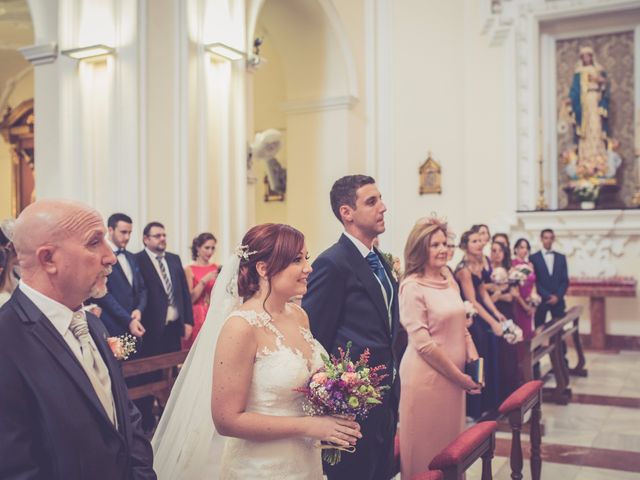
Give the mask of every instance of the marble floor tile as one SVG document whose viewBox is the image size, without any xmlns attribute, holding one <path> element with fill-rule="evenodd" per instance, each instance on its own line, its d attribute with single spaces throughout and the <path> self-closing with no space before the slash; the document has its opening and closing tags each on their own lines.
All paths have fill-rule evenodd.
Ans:
<svg viewBox="0 0 640 480">
<path fill-rule="evenodd" d="M 568 465 L 546 462 L 542 463 L 541 478 L 545 480 L 582 480 L 582 478 L 578 476 L 581 467 L 573 465 Z M 511 470 L 508 462 L 503 466 L 499 470 L 495 469 L 493 479 L 496 480 L 510 480 L 511 476 Z M 522 472 L 523 480 L 531 480 L 531 474 L 528 462 L 526 462 Z M 480 480 L 480 476 L 478 476 L 476 480 Z M 467 475 L 467 480 L 471 480 L 470 479 Z"/>
<path fill-rule="evenodd" d="M 582 467 L 578 472 L 576 480 L 640 480 L 640 473 L 635 473 L 616 470 Z M 543 474 L 541 478 L 546 478 Z"/>
<path fill-rule="evenodd" d="M 640 453 L 640 432 L 638 432 L 636 427 L 636 434 L 627 433 L 605 432 L 598 433 L 591 445 L 592 447 L 616 450 L 628 451 Z"/>
</svg>

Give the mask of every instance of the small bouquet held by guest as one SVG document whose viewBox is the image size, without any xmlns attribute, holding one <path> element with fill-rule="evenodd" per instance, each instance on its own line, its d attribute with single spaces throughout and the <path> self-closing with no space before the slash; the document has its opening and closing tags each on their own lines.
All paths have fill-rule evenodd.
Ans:
<svg viewBox="0 0 640 480">
<path fill-rule="evenodd" d="M 510 279 L 506 269 L 502 267 L 497 267 L 492 270 L 491 276 L 491 282 L 496 285 L 500 286 L 508 284 Z"/>
<path fill-rule="evenodd" d="M 527 298 L 527 303 L 533 307 L 536 307 L 541 304 L 542 300 L 540 296 L 536 293 L 534 292 Z"/>
<path fill-rule="evenodd" d="M 357 362 L 353 362 L 350 357 L 350 349 L 353 342 L 347 342 L 346 351 L 339 347 L 340 357 L 322 355 L 324 366 L 312 374 L 306 387 L 295 390 L 305 394 L 303 410 L 308 416 L 318 416 L 329 415 L 363 419 L 367 417 L 371 409 L 382 403 L 383 391 L 390 387 L 380 384 L 387 375 L 378 373 L 385 369 L 385 365 L 369 367 L 369 350 L 365 349 Z M 318 447 L 323 449 L 322 459 L 331 465 L 337 464 L 341 459 L 341 452 L 346 451 L 351 453 L 355 452 L 355 447 L 342 447 L 331 444 L 322 444 Z"/>
<path fill-rule="evenodd" d="M 473 304 L 469 301 L 465 300 L 463 303 L 465 311 L 465 314 L 467 318 L 471 318 L 478 313 Z"/>
<path fill-rule="evenodd" d="M 120 336 L 108 337 L 107 342 L 114 356 L 118 360 L 127 360 L 132 354 L 136 353 L 136 337 L 129 334 L 125 334 Z"/>
<path fill-rule="evenodd" d="M 525 264 L 520 264 L 511 268 L 508 275 L 509 283 L 514 286 L 519 286 L 523 285 L 528 277 L 532 272 L 531 268 Z"/>
<path fill-rule="evenodd" d="M 507 343 L 511 344 L 515 344 L 523 340 L 523 333 L 521 328 L 517 325 L 510 318 L 502 323 L 503 333 L 503 337 Z"/>
</svg>

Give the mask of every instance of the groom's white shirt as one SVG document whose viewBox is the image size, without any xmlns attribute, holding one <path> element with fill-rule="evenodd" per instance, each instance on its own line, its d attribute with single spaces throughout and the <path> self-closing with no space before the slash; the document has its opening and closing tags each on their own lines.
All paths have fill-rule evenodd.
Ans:
<svg viewBox="0 0 640 480">
<path fill-rule="evenodd" d="M 20 280 L 19 287 L 20 289 L 50 321 L 58 332 L 63 338 L 81 364 L 82 364 L 82 354 L 80 344 L 69 328 L 72 319 L 73 313 L 70 309 L 63 305 L 48 297 L 29 286 L 22 280 Z"/>
<path fill-rule="evenodd" d="M 362 242 L 358 239 L 350 234 L 348 232 L 344 231 L 344 235 L 354 244 L 363 257 L 367 258 L 365 257 L 373 250 L 369 247 L 365 246 L 363 242 Z"/>
</svg>

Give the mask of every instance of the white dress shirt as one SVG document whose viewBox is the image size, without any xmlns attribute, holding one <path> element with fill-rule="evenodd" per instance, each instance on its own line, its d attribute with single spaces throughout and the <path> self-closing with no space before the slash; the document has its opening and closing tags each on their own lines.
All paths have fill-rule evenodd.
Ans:
<svg viewBox="0 0 640 480">
<path fill-rule="evenodd" d="M 132 269 L 127 258 L 125 254 L 118 255 L 117 252 L 119 248 L 114 245 L 109 239 L 106 240 L 112 249 L 130 285 L 134 284 L 133 283 L 133 274 Z"/>
<path fill-rule="evenodd" d="M 145 247 L 146 252 L 150 258 L 153 265 L 164 287 L 165 292 L 166 292 L 168 296 L 169 286 L 164 279 L 158 263 L 157 254 Z M 178 319 L 179 315 L 178 308 L 174 305 L 169 305 L 167 311 L 166 323 L 174 321 Z M 163 253 L 161 260 L 165 268 L 169 282 L 171 282 L 170 271 L 164 255 Z M 175 299 L 176 291 L 173 287 L 174 297 Z"/>
<path fill-rule="evenodd" d="M 544 250 L 543 248 L 543 257 L 549 273 L 551 276 L 553 273 L 554 262 L 555 256 L 552 250 Z"/>
<path fill-rule="evenodd" d="M 65 306 L 39 292 L 26 284 L 21 280 L 18 287 L 50 321 L 58 332 L 63 338 L 80 363 L 82 365 L 82 353 L 79 341 L 69 328 L 72 318 L 74 312 Z"/>
</svg>

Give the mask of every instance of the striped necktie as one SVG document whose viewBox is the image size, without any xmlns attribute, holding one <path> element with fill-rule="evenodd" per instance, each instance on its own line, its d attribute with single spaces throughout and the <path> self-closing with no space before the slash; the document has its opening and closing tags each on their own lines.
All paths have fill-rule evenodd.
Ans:
<svg viewBox="0 0 640 480">
<path fill-rule="evenodd" d="M 81 352 L 81 364 L 90 381 L 99 400 L 112 423 L 117 424 L 114 402 L 111 387 L 111 382 L 107 366 L 97 350 L 89 331 L 88 325 L 84 311 L 78 311 L 73 313 L 72 319 L 68 328 L 79 341 Z"/>
<path fill-rule="evenodd" d="M 156 258 L 158 262 L 163 281 L 165 285 L 167 295 L 169 303 L 169 305 L 175 305 L 175 298 L 171 280 L 165 267 L 163 260 L 164 256 L 162 255 L 157 255 Z"/>
</svg>

